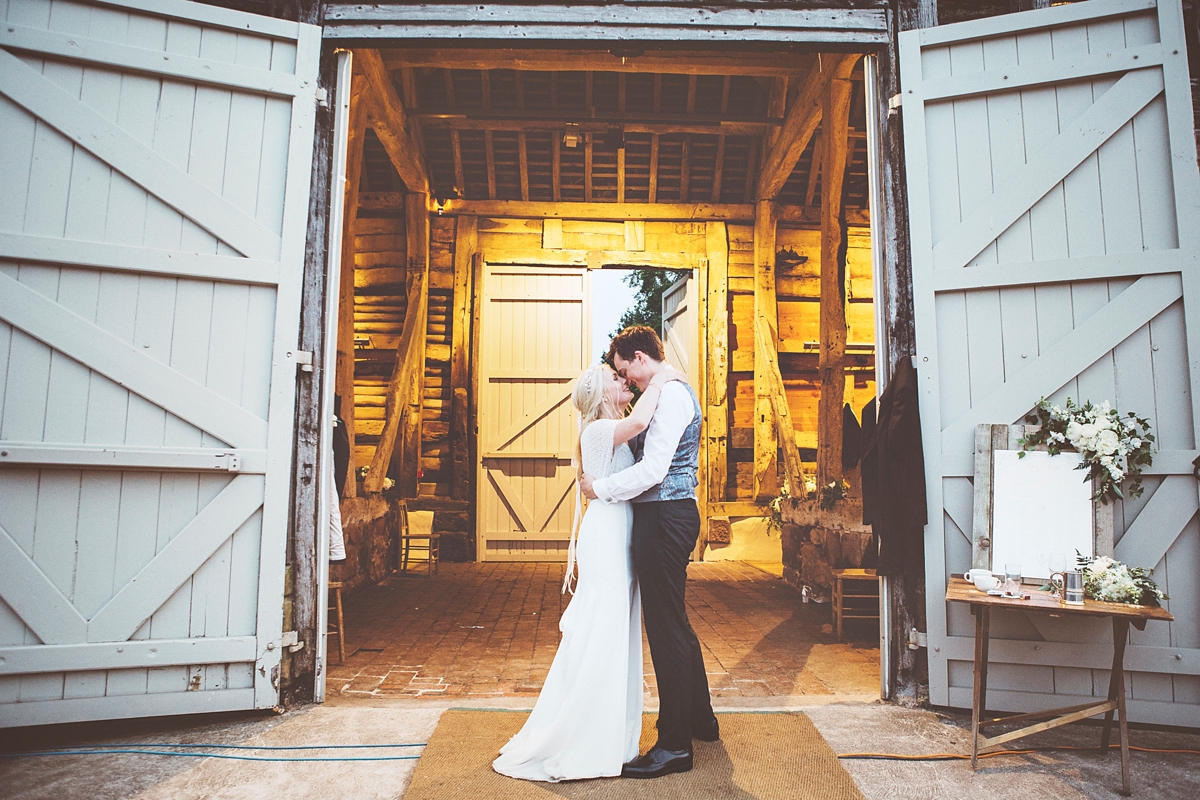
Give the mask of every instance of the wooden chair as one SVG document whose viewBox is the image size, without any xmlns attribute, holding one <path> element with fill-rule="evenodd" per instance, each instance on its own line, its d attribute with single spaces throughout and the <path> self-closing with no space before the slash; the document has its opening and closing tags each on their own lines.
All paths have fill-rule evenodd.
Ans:
<svg viewBox="0 0 1200 800">
<path fill-rule="evenodd" d="M 440 552 L 440 534 L 432 530 L 434 511 L 426 511 L 408 510 L 405 504 L 400 505 L 400 572 L 406 572 L 414 550 L 425 555 L 424 561 L 427 565 L 427 574 L 432 574 L 437 571 Z"/>
<path fill-rule="evenodd" d="M 879 620 L 879 597 L 878 580 L 875 569 L 833 569 L 834 584 L 833 591 L 833 611 L 837 641 L 842 641 L 844 619 L 870 619 Z M 847 581 L 858 586 L 851 586 L 852 594 L 846 594 L 844 585 Z M 869 590 L 864 584 L 870 584 Z"/>
<path fill-rule="evenodd" d="M 346 660 L 344 638 L 344 619 L 342 597 L 343 582 L 339 581 L 330 581 L 328 587 L 333 600 L 328 611 L 336 613 L 336 623 L 331 620 L 327 620 L 327 638 L 336 636 L 338 640 L 339 663 L 344 664 Z"/>
</svg>

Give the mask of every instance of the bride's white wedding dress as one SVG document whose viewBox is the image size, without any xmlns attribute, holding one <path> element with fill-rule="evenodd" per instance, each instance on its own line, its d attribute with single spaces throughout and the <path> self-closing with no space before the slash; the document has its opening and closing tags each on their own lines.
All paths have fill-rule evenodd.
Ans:
<svg viewBox="0 0 1200 800">
<path fill-rule="evenodd" d="M 577 555 L 579 577 L 576 591 L 560 621 L 562 639 L 534 709 L 524 726 L 502 749 L 492 765 L 497 772 L 515 778 L 550 782 L 619 775 L 623 764 L 637 756 L 642 721 L 643 677 L 640 595 L 634 574 L 631 549 L 632 511 L 629 502 L 608 503 L 593 500 L 584 515 L 578 536 Z M 580 441 L 584 472 L 598 479 L 633 465 L 634 457 L 625 444 L 613 449 L 615 420 L 597 420 L 586 427 Z"/>
</svg>

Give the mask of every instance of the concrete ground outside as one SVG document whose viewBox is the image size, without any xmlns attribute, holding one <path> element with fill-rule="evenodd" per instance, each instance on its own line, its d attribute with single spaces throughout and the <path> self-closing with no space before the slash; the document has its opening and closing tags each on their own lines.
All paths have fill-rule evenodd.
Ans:
<svg viewBox="0 0 1200 800">
<path fill-rule="evenodd" d="M 0 732 L 0 753 L 111 743 L 135 744 L 208 743 L 271 746 L 421 743 L 428 739 L 445 708 L 531 708 L 558 641 L 561 565 L 446 565 L 438 576 L 407 576 L 347 598 L 348 663 L 330 667 L 329 702 L 276 714 L 231 714 L 68 725 Z M 969 716 L 902 708 L 878 702 L 877 654 L 871 630 L 858 631 L 859 641 L 837 643 L 828 631 L 828 605 L 801 604 L 794 589 L 760 568 L 724 560 L 689 568 L 689 614 L 701 640 L 717 712 L 791 710 L 807 713 L 837 753 L 969 753 Z M 130 754 L 0 758 L 0 797 L 103 800 L 250 799 L 402 798 L 417 761 L 262 762 Z M 1115 798 L 1120 782 L 1119 756 L 1093 750 L 1004 756 L 984 761 L 975 773 L 966 762 L 842 761 L 867 798 L 1009 800 L 1016 797 Z M 1133 753 L 1134 797 L 1200 798 L 1200 755 Z M 1131 744 L 1151 748 L 1200 750 L 1200 733 L 1134 729 Z M 1095 746 L 1100 732 L 1093 726 L 1075 724 L 1019 744 Z M 250 755 L 273 757 L 364 757 L 419 749 L 251 751 Z M 646 706 L 656 710 L 657 697 L 647 654 Z"/>
<path fill-rule="evenodd" d="M 294 800 L 402 798 L 416 761 L 282 763 L 178 758 L 138 755 L 40 757 L 0 759 L 0 795 L 15 800 L 82 798 L 89 800 L 170 800 L 197 799 L 255 800 L 282 796 Z M 289 745 L 423 742 L 432 733 L 443 710 L 467 704 L 450 699 L 372 698 L 338 698 L 323 706 L 301 708 L 279 716 L 236 715 L 66 726 L 4 737 L 3 749 L 126 742 L 148 745 L 167 742 L 216 742 L 258 745 Z M 989 759 L 973 774 L 968 762 L 842 761 L 863 793 L 869 800 L 1011 800 L 1015 798 L 1116 798 L 1121 776 L 1116 752 L 1103 756 L 1093 750 L 1044 753 Z M 791 706 L 808 714 L 837 753 L 872 751 L 911 754 L 969 752 L 969 717 L 901 708 L 880 703 L 842 702 L 834 697 L 819 705 Z M 1190 798 L 1200 796 L 1200 757 L 1195 755 L 1134 753 L 1131 759 L 1135 798 Z M 1133 729 L 1130 739 L 1134 745 L 1167 749 L 1200 749 L 1200 734 Z M 1039 735 L 1031 743 L 1095 746 L 1098 728 L 1078 725 Z M 479 706 L 530 707 L 529 698 L 493 698 Z M 283 756 L 330 753 L 296 750 Z M 738 708 L 718 701 L 719 712 Z"/>
</svg>

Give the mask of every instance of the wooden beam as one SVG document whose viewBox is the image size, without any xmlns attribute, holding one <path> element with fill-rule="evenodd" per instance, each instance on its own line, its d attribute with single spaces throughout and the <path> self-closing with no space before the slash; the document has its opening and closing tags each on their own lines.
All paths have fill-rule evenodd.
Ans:
<svg viewBox="0 0 1200 800">
<path fill-rule="evenodd" d="M 788 82 L 787 78 L 778 77 L 771 80 L 767 108 L 767 114 L 768 118 L 780 119 L 784 118 L 787 106 Z M 770 152 L 780 134 L 780 128 L 772 128 L 766 132 L 764 139 L 764 154 Z"/>
<path fill-rule="evenodd" d="M 816 191 L 821 165 L 823 158 L 823 140 L 820 135 L 814 135 L 813 140 L 813 153 L 807 180 L 804 204 L 807 207 L 812 207 L 816 195 Z"/>
<path fill-rule="evenodd" d="M 711 422 L 703 412 L 708 406 L 707 370 L 703 367 L 708 363 L 708 343 L 706 335 L 707 320 L 705 311 L 708 292 L 708 271 L 703 260 L 694 273 L 696 285 L 693 297 L 697 310 L 694 319 L 697 363 L 694 371 L 694 387 L 701 416 L 701 426 L 695 492 L 698 509 L 708 509 L 709 472 L 709 434 Z M 700 517 L 700 528 L 692 555 L 692 561 L 702 561 L 705 549 L 709 540 L 709 521 L 706 514 Z M 645 224 L 626 222 L 626 228 Z"/>
<path fill-rule="evenodd" d="M 452 129 L 450 138 L 451 142 L 454 168 L 455 182 L 455 187 L 461 195 L 466 193 L 465 176 L 463 165 L 461 147 L 460 136 L 458 131 Z"/>
<path fill-rule="evenodd" d="M 369 121 L 376 134 L 406 187 L 413 192 L 428 193 L 430 184 L 425 160 L 415 139 L 403 104 L 396 91 L 390 75 L 378 51 L 373 49 L 355 49 L 354 60 L 359 66 L 365 79 L 366 91 L 371 100 L 368 110 Z"/>
<path fill-rule="evenodd" d="M 697 84 L 698 80 L 697 76 L 694 74 L 689 76 L 686 103 L 686 109 L 688 113 L 694 113 L 696 105 Z"/>
<path fill-rule="evenodd" d="M 408 384 L 400 387 L 401 393 L 407 389 L 408 396 L 401 427 L 402 436 L 401 447 L 394 452 L 393 459 L 394 470 L 397 477 L 397 487 L 404 497 L 416 497 L 419 493 L 421 461 L 424 383 L 428 309 L 430 224 L 427 196 L 413 193 L 408 196 L 406 206 L 406 239 L 408 262 L 408 279 L 411 286 L 420 283 L 424 289 L 420 303 L 412 355 L 415 359 Z"/>
<path fill-rule="evenodd" d="M 722 222 L 708 222 L 706 226 L 706 248 L 708 260 L 708 278 L 706 312 L 707 361 L 706 392 L 707 407 L 705 418 L 707 424 L 708 498 L 710 502 L 725 500 L 727 491 L 728 393 L 729 352 L 728 347 L 728 299 L 727 288 L 728 266 L 728 246 L 727 225 Z"/>
<path fill-rule="evenodd" d="M 363 486 L 365 493 L 381 493 L 401 427 L 402 418 L 408 411 L 411 398 L 411 386 L 418 372 L 424 373 L 424 333 L 428 302 L 427 273 L 417 271 L 408 285 L 408 298 L 403 331 L 397 346 L 396 359 L 385 397 L 384 422 L 379 441 Z"/>
<path fill-rule="evenodd" d="M 561 201 L 561 153 L 562 141 L 561 137 L 556 134 L 553 138 L 552 147 L 552 198 L 555 203 Z"/>
<path fill-rule="evenodd" d="M 382 51 L 389 69 L 425 67 L 470 70 L 510 69 L 520 71 L 597 71 L 601 72 L 741 76 L 802 76 L 808 71 L 813 56 L 785 54 L 732 54 L 720 51 L 650 51 L 638 56 L 617 56 L 608 51 L 519 49 L 473 49 L 414 48 L 410 49 L 389 49 Z"/>
<path fill-rule="evenodd" d="M 460 216 L 457 221 L 454 260 L 454 280 L 453 284 L 450 376 L 452 393 L 452 409 L 449 437 L 451 457 L 451 491 L 453 499 L 470 500 L 472 465 L 470 458 L 469 398 L 468 394 L 471 341 L 472 278 L 474 257 L 478 244 L 477 218 L 470 216 Z"/>
<path fill-rule="evenodd" d="M 828 85 L 823 102 L 823 165 L 821 236 L 821 258 L 820 347 L 819 366 L 821 382 L 818 415 L 817 482 L 821 487 L 842 479 L 842 440 L 845 379 L 846 322 L 844 272 L 840 251 L 844 232 L 840 221 L 843 183 L 847 153 L 847 136 L 849 105 L 852 81 L 835 77 Z"/>
<path fill-rule="evenodd" d="M 593 201 L 593 174 L 594 150 L 593 135 L 589 133 L 585 134 L 584 173 L 584 192 L 585 202 L 589 203 Z"/>
<path fill-rule="evenodd" d="M 757 159 L 757 155 L 759 151 L 759 138 L 751 138 L 748 156 L 743 198 L 744 202 L 748 204 L 753 202 L 756 185 L 756 176 L 760 173 L 756 169 Z"/>
<path fill-rule="evenodd" d="M 626 183 L 626 149 L 622 147 L 617 150 L 617 203 L 625 203 Z"/>
<path fill-rule="evenodd" d="M 362 156 L 366 124 L 366 103 L 363 98 L 363 81 L 356 74 L 352 79 L 348 131 L 346 180 L 339 294 L 335 389 L 341 401 L 338 413 L 346 427 L 351 457 L 343 492 L 345 498 L 357 497 L 357 485 L 354 461 L 355 443 L 354 338 L 355 270 L 355 223 L 357 215 L 363 162 Z"/>
<path fill-rule="evenodd" d="M 649 190 L 648 201 L 651 205 L 657 202 L 658 171 L 659 163 L 659 134 L 652 134 L 651 139 L 651 146 L 649 172 Z"/>
<path fill-rule="evenodd" d="M 485 148 L 486 166 L 488 189 L 488 196 L 490 200 L 496 200 L 496 180 L 493 138 L 491 130 L 485 132 Z"/>
<path fill-rule="evenodd" d="M 439 131 L 538 131 L 561 132 L 567 123 L 578 124 L 581 132 L 603 134 L 610 125 L 620 125 L 626 133 L 639 133 L 667 135 L 685 133 L 708 135 L 716 134 L 758 136 L 776 129 L 776 125 L 767 120 L 745 119 L 731 119 L 673 114 L 640 115 L 602 114 L 581 118 L 579 114 L 568 112 L 518 112 L 510 114 L 496 111 L 488 114 L 413 113 L 410 118 L 418 120 L 427 136 Z"/>
<path fill-rule="evenodd" d="M 690 191 L 690 171 L 691 167 L 690 136 L 686 135 L 683 138 L 680 171 L 680 202 L 688 203 Z"/>
<path fill-rule="evenodd" d="M 775 344 L 776 333 L 768 325 L 765 319 L 757 318 L 755 332 L 756 364 L 760 358 L 766 366 L 765 372 L 771 389 L 770 398 L 774 421 L 780 449 L 784 456 L 785 469 L 791 496 L 802 496 L 805 484 L 802 462 L 796 440 L 794 425 L 791 418 L 786 392 L 779 365 Z M 759 429 L 756 424 L 756 438 Z"/>
<path fill-rule="evenodd" d="M 689 221 L 699 222 L 718 221 L 752 221 L 755 216 L 753 204 L 671 203 L 587 203 L 531 201 L 532 202 L 455 200 L 446 201 L 444 214 L 469 214 L 482 217 L 504 217 L 534 219 L 608 220 L 612 221 L 633 220 Z M 797 211 L 791 216 L 798 221 L 803 215 Z"/>
<path fill-rule="evenodd" d="M 772 383 L 768 374 L 770 366 L 763 356 L 762 349 L 756 347 L 754 362 L 755 407 L 754 414 L 754 499 L 759 500 L 775 496 L 778 490 L 776 458 L 777 448 L 772 401 Z M 774 204 L 764 200 L 757 202 L 754 229 L 754 312 L 756 328 L 760 324 L 766 324 L 770 337 L 770 346 L 774 349 L 778 328 L 775 283 L 776 217 Z"/>
<path fill-rule="evenodd" d="M 725 147 L 726 142 L 724 133 L 718 137 L 717 148 L 714 165 L 714 174 L 711 195 L 709 195 L 713 204 L 720 202 L 724 163 Z"/>
<path fill-rule="evenodd" d="M 521 198 L 524 202 L 529 200 L 529 179 L 527 145 L 526 135 L 523 131 L 518 133 L 518 153 L 520 180 L 520 186 Z"/>
<path fill-rule="evenodd" d="M 836 55 L 826 54 L 822 60 L 830 62 L 822 66 L 821 62 L 814 66 L 787 115 L 778 136 L 763 163 L 763 168 L 758 180 L 756 195 L 758 199 L 773 199 L 778 196 L 820 122 L 822 111 L 822 98 L 830 80 L 848 78 L 860 56 L 856 54 Z"/>
</svg>

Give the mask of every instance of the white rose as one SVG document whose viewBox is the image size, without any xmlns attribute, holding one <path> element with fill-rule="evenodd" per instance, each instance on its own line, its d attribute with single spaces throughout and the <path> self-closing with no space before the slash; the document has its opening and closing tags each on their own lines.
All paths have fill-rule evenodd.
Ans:
<svg viewBox="0 0 1200 800">
<path fill-rule="evenodd" d="M 1105 416 L 1099 416 L 1094 423 L 1099 430 L 1112 430 L 1113 425 L 1109 417 Z"/>
<path fill-rule="evenodd" d="M 1129 449 L 1136 449 L 1140 447 L 1142 443 L 1139 438 L 1134 437 L 1130 439 L 1128 445 Z"/>
<path fill-rule="evenodd" d="M 1105 455 L 1110 456 L 1116 452 L 1120 443 L 1116 433 L 1110 430 L 1102 430 L 1097 437 L 1097 451 Z"/>
</svg>

